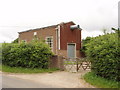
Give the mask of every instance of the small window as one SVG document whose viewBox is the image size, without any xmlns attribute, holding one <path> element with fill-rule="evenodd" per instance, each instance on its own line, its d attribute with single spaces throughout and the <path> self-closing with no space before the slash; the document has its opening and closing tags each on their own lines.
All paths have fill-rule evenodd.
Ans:
<svg viewBox="0 0 120 90">
<path fill-rule="evenodd" d="M 34 35 L 37 35 L 37 32 L 34 32 Z"/>
<path fill-rule="evenodd" d="M 49 45 L 52 50 L 53 50 L 53 37 L 51 36 L 47 37 L 46 38 L 46 43 Z"/>
</svg>

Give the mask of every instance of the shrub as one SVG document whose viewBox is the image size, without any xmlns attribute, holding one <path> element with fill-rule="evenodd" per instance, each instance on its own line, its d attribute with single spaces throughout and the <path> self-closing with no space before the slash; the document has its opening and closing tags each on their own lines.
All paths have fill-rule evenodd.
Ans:
<svg viewBox="0 0 120 90">
<path fill-rule="evenodd" d="M 84 39 L 82 39 L 82 49 L 81 47 L 80 51 L 85 52 L 87 47 L 86 44 L 89 43 L 92 38 L 91 37 L 87 37 Z"/>
<path fill-rule="evenodd" d="M 82 39 L 82 46 L 80 50 L 80 51 L 82 55 L 82 57 L 86 57 L 85 52 L 87 48 L 87 43 L 89 43 L 92 38 L 90 37 L 86 37 L 86 39 Z"/>
<path fill-rule="evenodd" d="M 6 65 L 13 67 L 18 67 L 33 68 L 46 68 L 44 69 L 48 68 L 48 64 L 49 64 L 48 60 L 49 58 L 52 54 L 52 53 L 49 47 L 45 43 L 41 42 L 30 42 L 32 43 L 28 43 L 12 44 L 14 43 L 8 44 L 3 44 L 2 52 L 3 60 L 3 64 Z"/>
<path fill-rule="evenodd" d="M 2 64 L 2 43 L 0 43 L 0 64 Z"/>
<path fill-rule="evenodd" d="M 19 39 L 18 41 L 19 38 L 18 38 L 13 41 L 11 42 L 14 43 L 18 43 Z"/>
<path fill-rule="evenodd" d="M 91 67 L 93 72 L 97 73 L 96 74 L 105 78 L 116 80 L 120 80 L 120 76 L 118 70 L 119 72 L 120 67 L 119 69 L 120 59 L 118 58 L 120 58 L 119 54 L 120 50 L 118 42 L 118 37 L 117 33 L 110 33 L 112 34 L 108 34 L 101 36 L 90 39 L 92 40 L 87 44 L 87 48 L 86 53 L 89 58 L 90 58 L 92 65 Z"/>
</svg>

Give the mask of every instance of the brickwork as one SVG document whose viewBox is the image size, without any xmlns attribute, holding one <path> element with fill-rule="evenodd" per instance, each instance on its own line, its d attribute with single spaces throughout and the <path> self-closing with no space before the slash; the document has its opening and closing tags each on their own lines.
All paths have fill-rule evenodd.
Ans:
<svg viewBox="0 0 120 90">
<path fill-rule="evenodd" d="M 29 43 L 32 39 L 33 41 L 34 33 L 34 32 L 38 32 L 37 33 L 36 37 L 40 40 L 45 40 L 45 38 L 49 36 L 53 36 L 53 51 L 56 55 L 56 42 L 55 44 L 56 40 L 56 32 L 55 27 L 49 27 L 51 28 L 37 29 L 27 32 L 23 32 L 19 34 L 19 41 L 24 40 L 25 40 Z"/>
<path fill-rule="evenodd" d="M 61 40 L 60 38 L 61 42 L 61 46 L 60 44 L 61 47 L 61 50 L 67 50 L 67 44 L 70 43 L 76 43 L 76 50 L 80 50 L 81 46 L 81 30 L 77 29 L 71 30 L 70 27 L 72 25 L 76 25 L 72 22 L 69 23 L 65 24 L 67 23 L 63 24 L 65 23 L 61 24 L 61 33 L 60 31 L 61 35 Z"/>
<path fill-rule="evenodd" d="M 67 50 L 59 50 L 58 53 L 59 56 L 67 57 Z M 81 57 L 80 52 L 80 50 L 76 50 L 76 57 Z"/>
<path fill-rule="evenodd" d="M 56 55 L 52 56 L 49 60 L 49 68 L 59 68 L 60 70 L 64 70 L 64 64 L 63 57 L 61 56 Z"/>
<path fill-rule="evenodd" d="M 76 25 L 72 22 L 67 22 L 69 23 L 62 23 L 57 25 L 47 27 L 36 29 L 26 31 L 22 32 L 19 33 L 19 42 L 21 42 L 23 40 L 27 41 L 29 43 L 32 39 L 33 41 L 34 36 L 34 32 L 37 32 L 36 37 L 40 40 L 45 40 L 46 37 L 51 36 L 53 37 L 53 53 L 56 55 L 67 57 L 67 44 L 70 43 L 75 43 L 76 45 L 76 57 L 80 57 L 81 40 L 81 31 L 80 29 L 76 29 L 72 30 L 70 28 L 71 25 Z M 58 25 L 60 26 L 60 50 L 58 50 L 58 38 L 56 34 L 56 32 Z"/>
</svg>

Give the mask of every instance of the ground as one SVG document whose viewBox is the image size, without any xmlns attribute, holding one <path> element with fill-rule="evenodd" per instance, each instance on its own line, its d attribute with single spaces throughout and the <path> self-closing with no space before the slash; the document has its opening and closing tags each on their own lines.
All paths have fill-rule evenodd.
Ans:
<svg viewBox="0 0 120 90">
<path fill-rule="evenodd" d="M 5 75 L 18 78 L 28 80 L 30 80 L 34 82 L 44 84 L 52 86 L 50 87 L 65 88 L 96 88 L 92 86 L 84 81 L 82 76 L 87 72 L 89 71 L 85 70 L 87 71 L 82 70 L 77 73 L 70 72 L 64 71 L 59 71 L 51 73 L 47 73 L 31 74 L 21 74 L 7 73 L 3 73 L 3 75 Z"/>
</svg>

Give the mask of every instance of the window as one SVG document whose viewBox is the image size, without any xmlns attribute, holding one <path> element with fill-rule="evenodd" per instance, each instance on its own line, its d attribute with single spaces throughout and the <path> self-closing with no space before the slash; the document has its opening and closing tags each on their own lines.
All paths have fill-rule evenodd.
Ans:
<svg viewBox="0 0 120 90">
<path fill-rule="evenodd" d="M 50 47 L 52 51 L 53 49 L 53 37 L 51 36 L 47 37 L 46 38 L 46 42 Z"/>
<path fill-rule="evenodd" d="M 34 32 L 34 36 L 37 35 L 37 32 Z"/>
<path fill-rule="evenodd" d="M 33 40 L 38 40 L 37 33 L 38 32 L 34 32 Z"/>
</svg>

